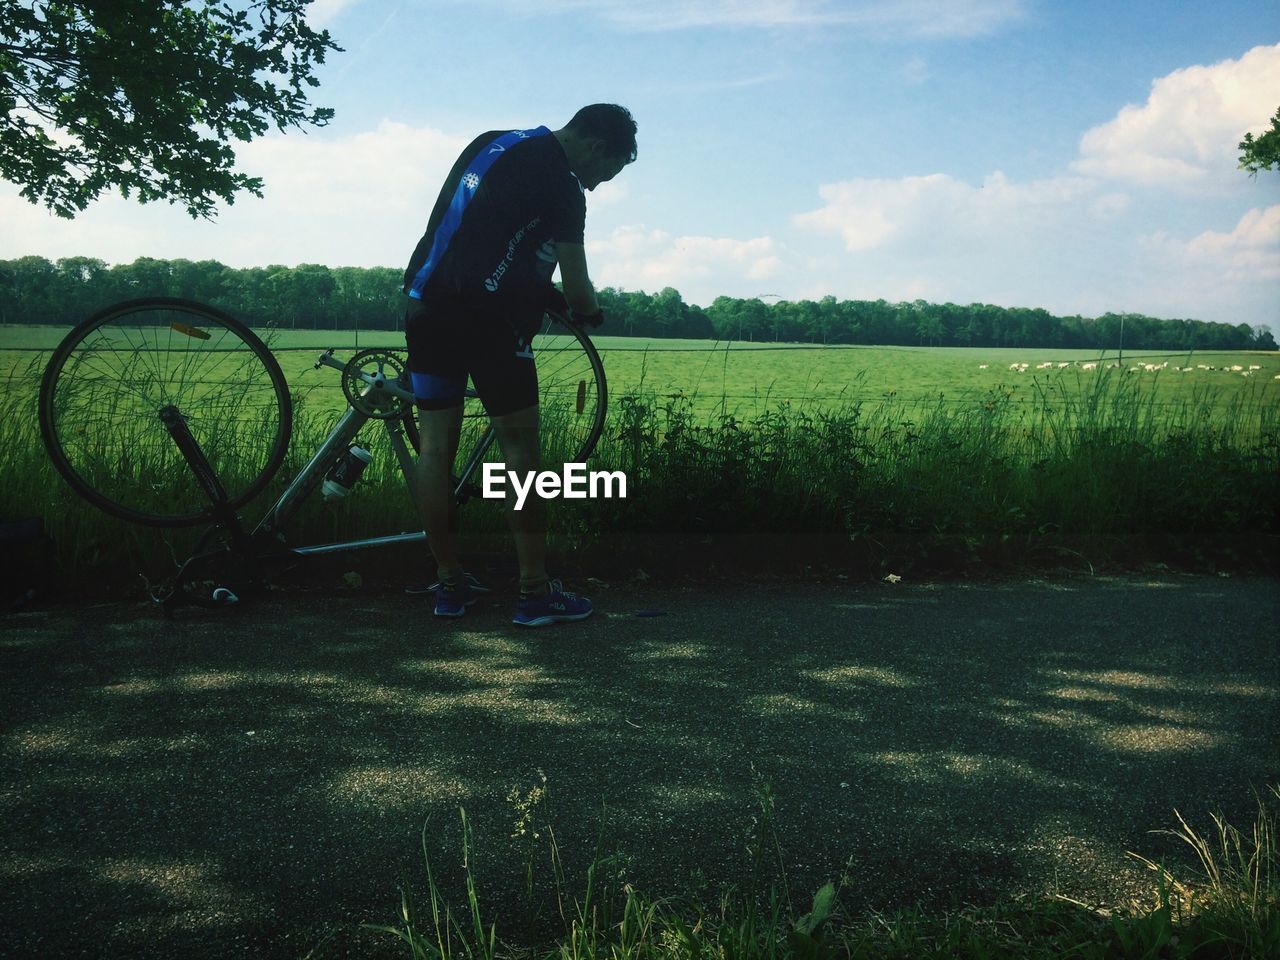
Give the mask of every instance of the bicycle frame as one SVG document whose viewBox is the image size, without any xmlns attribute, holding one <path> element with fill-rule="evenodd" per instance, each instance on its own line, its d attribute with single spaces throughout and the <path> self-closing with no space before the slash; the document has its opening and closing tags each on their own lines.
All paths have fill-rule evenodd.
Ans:
<svg viewBox="0 0 1280 960">
<path fill-rule="evenodd" d="M 273 536 L 286 524 L 306 498 L 313 493 L 337 458 L 347 449 L 371 417 L 350 406 L 323 442 L 317 452 L 268 511 L 250 536 L 255 538 Z M 418 531 L 308 547 L 293 547 L 288 551 L 300 556 L 329 554 L 394 544 L 422 542 L 426 540 L 426 532 Z M 407 484 L 412 488 L 415 459 L 406 440 L 404 417 L 383 420 L 389 440 Z M 494 432 L 491 426 L 483 435 L 460 474 L 454 478 L 453 495 L 462 503 L 475 493 L 468 481 L 494 442 Z M 397 383 L 388 382 L 379 387 L 401 400 L 412 403 L 415 396 Z M 327 351 L 317 360 L 316 367 L 323 365 L 342 371 L 347 366 L 334 358 L 331 351 Z M 371 385 L 366 387 L 366 394 L 376 388 Z"/>
<path fill-rule="evenodd" d="M 428 536 L 422 530 L 311 546 L 285 546 L 279 533 L 315 489 L 373 416 L 350 405 L 309 461 L 268 510 L 251 533 L 246 533 L 238 515 L 226 506 L 226 494 L 179 415 L 165 424 L 212 503 L 210 532 L 225 529 L 241 559 L 250 566 L 250 579 L 256 578 L 261 561 L 292 557 L 303 558 L 402 544 L 426 542 Z M 406 413 L 381 419 L 407 485 L 412 490 L 416 459 L 405 436 L 416 429 L 412 426 L 412 406 Z M 484 433 L 459 474 L 453 478 L 453 495 L 461 504 L 480 491 L 469 481 L 496 439 L 492 425 Z M 179 603 L 198 604 L 182 592 L 183 584 L 195 578 L 191 572 L 211 556 L 196 549 L 175 575 L 173 591 L 162 599 L 153 595 L 168 616 Z M 390 379 L 373 383 L 367 375 L 360 375 L 366 381 L 360 397 L 365 398 L 380 390 L 412 405 L 414 394 Z M 345 372 L 348 365 L 336 359 L 330 349 L 319 356 L 314 367 L 326 366 Z"/>
</svg>

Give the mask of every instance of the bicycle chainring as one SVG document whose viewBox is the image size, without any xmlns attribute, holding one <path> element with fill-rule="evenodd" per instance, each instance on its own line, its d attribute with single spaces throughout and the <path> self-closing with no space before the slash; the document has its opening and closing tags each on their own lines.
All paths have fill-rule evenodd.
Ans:
<svg viewBox="0 0 1280 960">
<path fill-rule="evenodd" d="M 370 349 L 358 353 L 350 359 L 343 370 L 341 379 L 343 392 L 351 407 L 370 418 L 385 420 L 401 417 L 412 409 L 412 402 L 396 395 L 388 389 L 388 384 L 399 383 L 407 389 L 410 382 L 405 361 L 399 354 L 383 349 Z"/>
</svg>

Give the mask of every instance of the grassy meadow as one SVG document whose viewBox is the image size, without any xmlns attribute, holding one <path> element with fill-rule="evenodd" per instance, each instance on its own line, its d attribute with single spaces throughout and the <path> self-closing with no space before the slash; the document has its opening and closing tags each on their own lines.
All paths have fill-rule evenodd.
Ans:
<svg viewBox="0 0 1280 960">
<path fill-rule="evenodd" d="M 1113 560 L 1174 560 L 1212 566 L 1266 555 L 1275 542 L 1280 481 L 1280 354 L 1164 354 L 1101 356 L 1086 351 L 786 345 L 642 340 L 598 337 L 609 383 L 609 420 L 592 466 L 626 471 L 629 499 L 551 504 L 552 546 L 594 560 L 644 564 L 658 548 L 653 535 L 710 541 L 743 534 L 825 543 L 820 562 L 870 576 L 933 568 L 967 570 L 1012 562 L 1066 562 L 1084 569 Z M 65 576 L 72 582 L 164 574 L 190 542 L 190 535 L 133 528 L 102 515 L 75 497 L 48 464 L 34 416 L 40 373 L 61 328 L 0 327 L 0 425 L 8 455 L 0 518 L 42 516 L 58 543 Z M 264 498 L 273 495 L 315 450 L 344 405 L 336 371 L 312 367 L 323 348 L 402 347 L 398 333 L 268 331 L 296 400 L 295 427 L 289 460 Z M 387 442 L 370 423 L 363 435 L 376 457 L 357 494 L 335 505 L 311 502 L 294 522 L 293 540 L 302 543 L 399 532 L 414 527 L 411 506 Z M 502 534 L 501 504 L 478 502 L 467 506 L 468 530 Z"/>
<path fill-rule="evenodd" d="M 611 395 L 639 394 L 688 398 L 695 413 L 749 419 L 783 404 L 812 412 L 883 399 L 900 401 L 937 400 L 981 402 L 990 391 L 1017 387 L 1029 396 L 1034 384 L 1049 385 L 1079 395 L 1114 365 L 1145 382 L 1158 402 L 1179 403 L 1201 393 L 1213 393 L 1214 406 L 1226 409 L 1233 399 L 1251 393 L 1261 381 L 1278 381 L 1266 394 L 1280 403 L 1280 353 L 1244 353 L 1147 352 L 1125 354 L 1122 362 L 1116 352 L 1056 349 L 889 347 L 701 341 L 593 336 L 604 361 Z M 393 332 L 258 330 L 278 357 L 294 390 L 337 388 L 335 371 L 314 369 L 315 354 L 332 346 L 340 355 L 374 347 L 404 350 L 403 335 Z M 10 380 L 33 363 L 43 367 L 42 350 L 51 350 L 67 332 L 62 327 L 0 326 L 0 377 Z"/>
</svg>

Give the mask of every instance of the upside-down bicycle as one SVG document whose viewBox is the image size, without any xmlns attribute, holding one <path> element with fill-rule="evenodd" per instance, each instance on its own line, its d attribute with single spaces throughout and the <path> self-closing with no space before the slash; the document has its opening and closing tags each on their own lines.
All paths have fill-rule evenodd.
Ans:
<svg viewBox="0 0 1280 960">
<path fill-rule="evenodd" d="M 380 421 L 405 481 L 411 484 L 419 435 L 404 354 L 383 348 L 361 350 L 344 362 L 330 349 L 320 354 L 313 367 L 339 370 L 346 407 L 315 453 L 251 530 L 237 514 L 272 481 L 288 453 L 293 423 L 293 398 L 278 360 L 263 340 L 243 323 L 214 307 L 173 297 L 127 301 L 100 311 L 73 329 L 55 350 L 40 383 L 39 414 L 42 436 L 55 467 L 77 493 L 102 510 L 129 522 L 160 527 L 207 526 L 186 561 L 152 596 L 168 615 L 180 604 L 215 606 L 232 602 L 264 585 L 267 568 L 313 556 L 427 540 L 422 531 L 310 546 L 289 545 L 285 526 L 301 505 L 320 486 L 348 485 L 359 476 L 365 450 L 353 450 L 358 433 L 370 421 Z M 594 448 L 604 424 L 607 394 L 602 361 L 586 333 L 568 317 L 548 311 L 536 339 L 544 463 L 584 462 Z M 472 477 L 493 451 L 494 433 L 472 389 L 468 389 L 453 493 L 460 504 L 480 492 Z"/>
</svg>

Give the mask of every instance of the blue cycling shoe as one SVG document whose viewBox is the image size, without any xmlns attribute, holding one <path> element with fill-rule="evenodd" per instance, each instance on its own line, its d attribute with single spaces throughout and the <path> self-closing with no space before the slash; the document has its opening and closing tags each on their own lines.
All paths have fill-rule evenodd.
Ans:
<svg viewBox="0 0 1280 960">
<path fill-rule="evenodd" d="M 464 615 L 467 607 L 476 603 L 478 599 L 478 593 L 467 578 L 462 578 L 455 584 L 438 583 L 435 593 L 436 601 L 434 611 L 435 616 L 440 617 L 456 618 Z"/>
<path fill-rule="evenodd" d="M 589 599 L 564 590 L 561 580 L 552 580 L 549 585 L 549 592 L 520 597 L 512 622 L 517 625 L 532 627 L 548 626 L 554 623 L 581 620 L 590 616 L 594 610 Z"/>
</svg>

